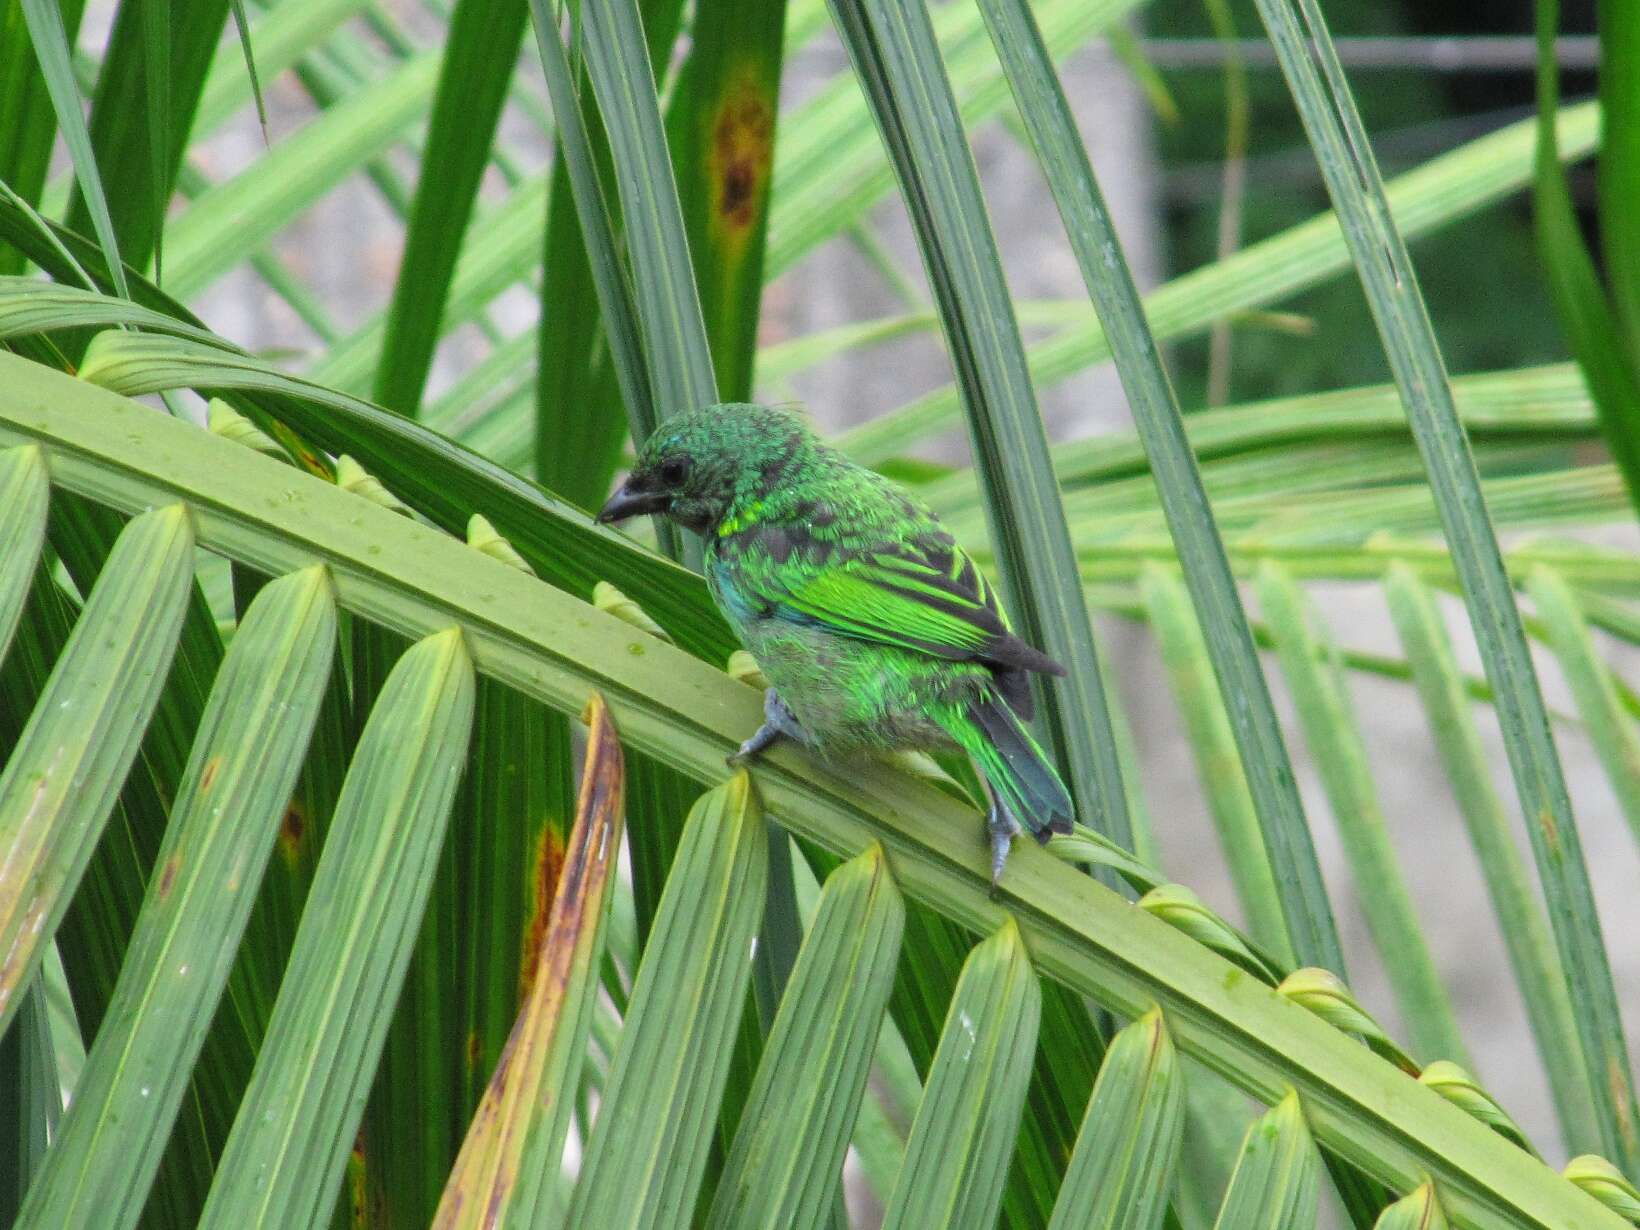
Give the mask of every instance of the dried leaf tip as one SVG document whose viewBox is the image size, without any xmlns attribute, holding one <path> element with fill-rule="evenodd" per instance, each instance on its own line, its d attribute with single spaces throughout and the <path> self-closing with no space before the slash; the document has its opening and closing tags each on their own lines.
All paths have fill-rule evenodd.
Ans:
<svg viewBox="0 0 1640 1230">
<path fill-rule="evenodd" d="M 467 527 L 467 542 L 470 547 L 494 559 L 529 575 L 534 576 L 534 570 L 505 537 L 500 534 L 489 520 L 481 514 L 475 513 L 470 517 Z"/>
<path fill-rule="evenodd" d="M 211 398 L 207 407 L 207 428 L 214 435 L 249 448 L 286 464 L 292 464 L 289 456 L 274 439 L 221 398 Z"/>
<path fill-rule="evenodd" d="M 407 516 L 411 515 L 411 508 L 396 497 L 378 480 L 349 455 L 344 454 L 337 457 L 334 482 L 336 486 L 366 499 L 384 509 Z"/>
<path fill-rule="evenodd" d="M 597 608 L 648 634 L 671 644 L 671 638 L 642 608 L 638 603 L 608 581 L 598 581 L 594 587 L 593 602 Z"/>
</svg>

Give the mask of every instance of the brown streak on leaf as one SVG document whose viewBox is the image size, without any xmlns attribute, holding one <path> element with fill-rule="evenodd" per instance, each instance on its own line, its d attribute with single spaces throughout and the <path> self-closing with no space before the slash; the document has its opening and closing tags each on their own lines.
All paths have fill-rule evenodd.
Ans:
<svg viewBox="0 0 1640 1230">
<path fill-rule="evenodd" d="M 173 886 L 181 861 L 181 854 L 173 854 L 162 867 L 158 883 L 157 892 L 161 899 L 167 897 Z"/>
<path fill-rule="evenodd" d="M 564 862 L 564 849 L 561 838 L 551 827 L 543 827 L 538 839 L 532 862 L 533 903 L 523 932 L 520 965 L 519 1002 L 529 1000 L 536 973 L 536 969 Z"/>
<path fill-rule="evenodd" d="M 746 69 L 728 86 L 712 120 L 707 158 L 713 205 L 713 221 L 737 240 L 749 231 L 759 215 L 769 180 L 774 130 L 774 115 L 765 90 L 754 72 Z"/>
<path fill-rule="evenodd" d="M 201 774 L 198 790 L 201 795 L 207 793 L 214 783 L 221 769 L 223 757 L 219 754 L 207 761 Z"/>
<path fill-rule="evenodd" d="M 576 815 L 568 849 L 550 829 L 542 834 L 535 860 L 536 902 L 524 935 L 522 1005 L 471 1122 L 432 1223 L 433 1230 L 453 1230 L 469 1201 L 483 1200 L 482 1211 L 464 1224 L 487 1228 L 501 1225 L 516 1187 L 527 1120 L 549 1110 L 558 1091 L 539 1088 L 544 1058 L 562 1018 L 565 995 L 574 976 L 585 930 L 598 925 L 619 840 L 624 791 L 622 755 L 602 699 L 594 693 L 582 716 L 591 728 Z M 468 1039 L 469 1063 L 478 1063 L 476 1034 Z M 587 990 L 596 995 L 595 981 Z"/>
</svg>

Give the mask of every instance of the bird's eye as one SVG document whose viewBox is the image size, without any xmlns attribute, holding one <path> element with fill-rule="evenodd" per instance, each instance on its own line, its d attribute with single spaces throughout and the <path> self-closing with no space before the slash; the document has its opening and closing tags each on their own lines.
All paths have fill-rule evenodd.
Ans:
<svg viewBox="0 0 1640 1230">
<path fill-rule="evenodd" d="M 688 457 L 682 456 L 673 456 L 663 462 L 659 470 L 659 475 L 663 483 L 668 487 L 676 487 L 682 484 L 688 476 L 690 469 L 690 461 Z"/>
</svg>

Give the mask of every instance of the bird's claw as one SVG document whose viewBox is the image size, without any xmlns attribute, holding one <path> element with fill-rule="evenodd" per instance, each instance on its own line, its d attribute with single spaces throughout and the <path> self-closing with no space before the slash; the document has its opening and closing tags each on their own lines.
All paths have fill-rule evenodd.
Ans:
<svg viewBox="0 0 1640 1230">
<path fill-rule="evenodd" d="M 762 733 L 764 728 L 760 728 L 759 732 L 741 743 L 736 751 L 725 757 L 725 764 L 732 768 L 737 768 L 758 754 L 772 739 L 762 744 L 757 743 L 757 735 Z"/>
<path fill-rule="evenodd" d="M 765 722 L 726 759 L 727 766 L 737 767 L 760 753 L 781 738 L 790 738 L 800 743 L 808 742 L 807 734 L 772 687 L 766 690 L 764 706 Z"/>
<path fill-rule="evenodd" d="M 991 876 L 990 895 L 995 898 L 1010 850 L 1013 836 L 1021 831 L 1021 826 L 1002 802 L 993 795 L 986 821 L 986 829 L 991 855 Z"/>
</svg>

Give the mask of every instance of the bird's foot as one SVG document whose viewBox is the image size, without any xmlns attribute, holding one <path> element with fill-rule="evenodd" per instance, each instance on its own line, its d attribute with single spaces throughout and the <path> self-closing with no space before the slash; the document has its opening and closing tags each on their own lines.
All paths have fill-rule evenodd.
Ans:
<svg viewBox="0 0 1640 1230">
<path fill-rule="evenodd" d="M 805 744 L 810 741 L 808 735 L 772 687 L 766 689 L 764 704 L 765 722 L 725 760 L 732 768 L 757 755 L 783 737 Z"/>
<path fill-rule="evenodd" d="M 991 896 L 995 896 L 1010 850 L 1013 836 L 1022 831 L 1020 824 L 997 796 L 993 793 L 991 797 L 991 806 L 986 818 L 986 831 L 991 853 Z"/>
</svg>

